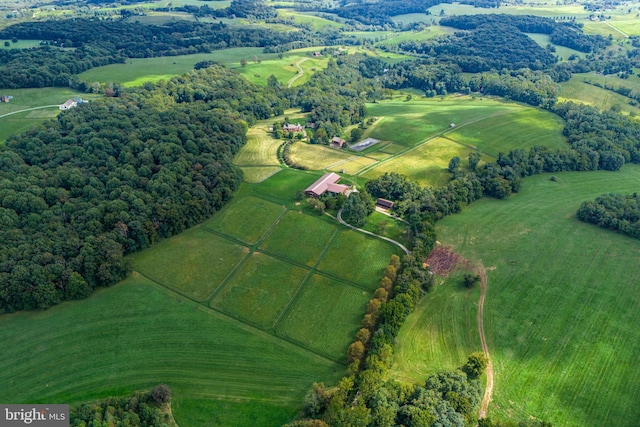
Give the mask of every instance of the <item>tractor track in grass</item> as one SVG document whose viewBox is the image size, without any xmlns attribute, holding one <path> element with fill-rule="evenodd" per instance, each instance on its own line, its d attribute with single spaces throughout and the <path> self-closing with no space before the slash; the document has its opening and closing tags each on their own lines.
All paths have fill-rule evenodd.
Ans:
<svg viewBox="0 0 640 427">
<path fill-rule="evenodd" d="M 477 320 L 482 350 L 486 356 L 488 360 L 486 368 L 486 375 L 487 381 L 479 413 L 479 419 L 485 418 L 492 395 L 494 378 L 492 365 L 486 340 L 483 317 L 485 297 L 487 284 L 486 271 L 484 267 L 480 266 L 478 273 L 479 273 L 481 280 L 480 296 L 478 305 Z"/>
</svg>

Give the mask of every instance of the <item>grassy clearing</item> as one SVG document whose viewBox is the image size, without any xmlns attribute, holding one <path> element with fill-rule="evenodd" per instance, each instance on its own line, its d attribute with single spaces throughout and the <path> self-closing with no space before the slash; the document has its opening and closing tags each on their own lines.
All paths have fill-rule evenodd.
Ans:
<svg viewBox="0 0 640 427">
<path fill-rule="evenodd" d="M 76 403 L 94 400 L 110 395 L 129 395 L 133 390 L 149 389 L 160 383 L 167 383 L 173 391 L 173 412 L 178 425 L 199 426 L 245 426 L 246 420 L 263 408 L 267 411 L 265 415 L 255 418 L 265 421 L 259 425 L 278 426 L 287 421 L 299 408 L 304 395 L 314 381 L 336 382 L 343 371 L 334 363 L 170 293 L 140 277 L 133 276 L 121 284 L 95 293 L 87 300 L 62 304 L 46 311 L 21 313 L 0 316 L 0 342 L 13 343 L 1 352 L 0 401 L 63 403 Z M 228 408 L 234 415 L 227 418 L 205 411 L 216 408 Z"/>
<path fill-rule="evenodd" d="M 430 99 L 407 102 L 390 101 L 367 105 L 368 112 L 374 117 L 384 117 L 378 124 L 367 131 L 364 135 L 385 141 L 389 141 L 406 146 L 412 146 L 449 128 L 450 123 L 461 124 L 485 118 L 492 115 L 525 108 L 519 105 L 506 103 L 489 99 L 475 99 L 468 97 L 441 99 Z"/>
<path fill-rule="evenodd" d="M 367 219 L 364 229 L 392 239 L 402 243 L 405 247 L 409 247 L 411 245 L 410 232 L 409 226 L 405 223 L 394 218 L 388 216 L 379 212 L 375 211 Z"/>
<path fill-rule="evenodd" d="M 437 279 L 440 283 L 420 301 L 415 310 L 407 319 L 400 331 L 394 351 L 394 363 L 389 374 L 391 378 L 410 383 L 422 383 L 428 375 L 439 371 L 454 369 L 463 365 L 470 353 L 481 350 L 476 318 L 479 289 L 467 290 L 461 285 L 463 272 L 455 272 L 445 279 Z"/>
<path fill-rule="evenodd" d="M 344 360 L 347 348 L 352 341 L 356 332 L 360 327 L 367 303 L 371 296 L 368 292 L 345 285 L 321 275 L 314 275 L 305 284 L 300 295 L 277 328 L 279 334 L 301 343 L 319 352 L 329 355 L 335 359 Z"/>
<path fill-rule="evenodd" d="M 295 200 L 296 196 L 299 191 L 304 191 L 310 185 L 318 179 L 323 174 L 316 172 L 305 172 L 292 169 L 283 169 L 283 170 L 264 182 L 254 186 L 254 191 L 284 201 L 291 201 Z"/>
<path fill-rule="evenodd" d="M 412 180 L 417 182 L 424 186 L 438 187 L 446 185 L 450 180 L 452 175 L 447 170 L 450 159 L 456 156 L 463 160 L 464 165 L 469 153 L 474 150 L 451 140 L 446 138 L 435 138 L 414 150 L 380 165 L 366 172 L 362 176 L 366 179 L 374 179 L 386 173 L 395 172 L 399 172 L 407 176 Z"/>
<path fill-rule="evenodd" d="M 446 34 L 450 34 L 454 32 L 453 28 L 441 26 L 433 26 L 421 31 L 415 31 L 395 32 L 375 43 L 376 46 L 383 45 L 396 45 L 401 42 L 410 41 L 416 41 L 416 42 L 429 40 Z"/>
<path fill-rule="evenodd" d="M 126 64 L 115 64 L 94 68 L 79 74 L 79 79 L 91 82 L 118 82 L 126 86 L 139 86 L 146 82 L 155 82 L 161 80 L 167 80 L 174 76 L 183 74 L 193 69 L 196 63 L 207 60 L 217 61 L 231 67 L 239 67 L 240 60 L 244 58 L 250 59 L 256 56 L 260 59 L 267 59 L 275 56 L 275 54 L 263 54 L 261 48 L 246 47 L 244 48 L 233 48 L 216 51 L 212 53 L 137 59 L 127 59 Z"/>
<path fill-rule="evenodd" d="M 390 19 L 395 23 L 405 24 L 409 24 L 417 22 L 430 23 L 435 17 L 428 15 L 424 13 L 408 13 L 410 14 L 396 15 Z"/>
<path fill-rule="evenodd" d="M 584 79 L 592 79 L 591 73 L 587 74 L 574 74 L 568 82 L 561 83 L 562 92 L 559 101 L 570 101 L 592 105 L 604 110 L 609 109 L 615 105 L 620 107 L 622 113 L 628 113 L 633 112 L 637 115 L 640 115 L 640 108 L 629 105 L 629 99 L 612 91 L 607 90 L 584 83 Z"/>
<path fill-rule="evenodd" d="M 243 174 L 243 180 L 248 183 L 259 183 L 269 178 L 280 171 L 282 169 L 278 166 L 271 166 L 267 167 L 241 167 Z"/>
<path fill-rule="evenodd" d="M 297 24 L 305 24 L 310 26 L 313 31 L 329 26 L 329 27 L 340 28 L 345 27 L 341 23 L 326 19 L 320 16 L 317 16 L 311 13 L 298 12 L 296 11 L 285 9 L 279 9 L 278 12 L 279 17 L 281 17 L 285 19 L 290 18 Z"/>
<path fill-rule="evenodd" d="M 292 145 L 290 153 L 292 160 L 301 165 L 307 166 L 309 169 L 318 170 L 328 169 L 331 165 L 339 162 L 343 162 L 355 157 L 353 153 L 345 150 L 327 147 L 329 146 L 299 142 Z"/>
<path fill-rule="evenodd" d="M 274 253 L 283 258 L 306 265 L 310 267 L 314 265 L 336 230 L 336 226 L 315 217 L 303 214 L 299 211 L 289 211 L 259 248 Z"/>
<path fill-rule="evenodd" d="M 251 127 L 247 134 L 247 143 L 243 146 L 238 154 L 234 158 L 233 163 L 237 165 L 259 165 L 263 166 L 268 165 L 279 166 L 279 162 L 277 156 L 277 150 L 282 141 L 272 138 L 271 134 L 267 133 L 268 126 Z"/>
<path fill-rule="evenodd" d="M 272 327 L 280 314 L 307 274 L 307 270 L 293 266 L 264 254 L 256 252 L 244 263 L 222 290 L 211 302 L 212 307 L 265 329 Z"/>
<path fill-rule="evenodd" d="M 574 215 L 581 202 L 608 192 L 633 193 L 640 179 L 640 167 L 628 165 L 618 172 L 562 173 L 554 183 L 547 174 L 526 179 L 522 191 L 508 200 L 481 200 L 459 214 L 440 221 L 437 226 L 438 239 L 472 261 L 481 262 L 489 269 L 485 325 L 496 376 L 492 403 L 489 408 L 490 417 L 512 416 L 516 418 L 536 416 L 558 425 L 572 426 L 637 425 L 636 397 L 640 394 L 640 372 L 635 368 L 640 346 L 640 330 L 634 326 L 640 321 L 638 284 L 640 280 L 640 241 L 578 221 Z M 453 333 L 451 324 L 445 324 L 445 331 Z"/>
<path fill-rule="evenodd" d="M 572 55 L 580 57 L 584 57 L 586 54 L 582 52 L 569 48 L 551 43 L 550 39 L 550 35 L 545 34 L 527 33 L 528 36 L 536 42 L 540 46 L 544 48 L 548 45 L 552 46 L 556 49 L 553 53 L 554 55 L 566 60 Z"/>
<path fill-rule="evenodd" d="M 235 69 L 248 80 L 256 84 L 266 86 L 268 78 L 273 75 L 277 78 L 280 83 L 286 86 L 290 80 L 298 75 L 299 71 L 295 64 L 304 59 L 304 61 L 299 64 L 305 73 L 294 82 L 293 86 L 298 86 L 304 83 L 318 70 L 326 68 L 328 61 L 328 57 L 313 58 L 308 56 L 308 50 L 294 50 L 289 52 L 283 53 L 283 58 L 279 58 L 275 57 L 257 62 L 251 57 L 246 57 L 247 66 Z"/>
<path fill-rule="evenodd" d="M 9 40 L 0 40 L 0 49 L 26 49 L 36 47 L 38 47 L 41 40 L 19 40 L 15 43 Z M 6 41 L 10 42 L 10 46 L 5 46 Z"/>
<path fill-rule="evenodd" d="M 262 237 L 272 224 L 284 211 L 283 207 L 257 197 L 249 196 L 241 199 L 229 205 L 203 224 L 204 227 L 226 234 L 249 244 L 254 244 Z"/>
<path fill-rule="evenodd" d="M 458 4 L 442 4 L 431 7 L 428 10 L 432 15 L 439 16 L 442 10 L 446 16 L 453 15 L 497 14 L 529 15 L 533 15 L 545 17 L 552 17 L 571 16 L 580 19 L 585 19 L 589 16 L 590 12 L 586 11 L 582 6 L 577 4 L 567 5 L 558 5 L 553 2 L 539 2 L 537 3 L 531 2 L 525 5 L 502 6 L 498 8 L 477 8 L 472 5 Z"/>
<path fill-rule="evenodd" d="M 526 108 L 503 115 L 491 117 L 457 128 L 446 135 L 450 139 L 476 148 L 485 153 L 495 157 L 501 152 L 505 153 L 516 148 L 527 150 L 535 145 L 542 145 L 554 150 L 568 148 L 566 141 L 562 133 L 564 122 L 560 117 L 547 111 L 533 108 Z"/>
<path fill-rule="evenodd" d="M 350 230 L 344 230 L 339 233 L 333 241 L 330 247 L 318 265 L 318 270 L 333 274 L 344 279 L 360 285 L 372 290 L 376 289 L 392 254 L 398 254 L 400 249 L 388 242 L 367 236 L 361 233 Z"/>
<path fill-rule="evenodd" d="M 136 24 L 161 26 L 171 22 L 180 21 L 196 21 L 196 19 L 191 13 L 181 12 L 165 12 L 147 11 L 145 16 L 133 16 L 128 18 L 127 22 Z"/>
<path fill-rule="evenodd" d="M 196 227 L 169 239 L 164 240 L 151 249 L 136 254 L 132 256 L 136 269 L 146 276 L 187 296 L 199 301 L 205 300 L 220 284 L 247 252 L 246 248 L 229 242 L 222 238 L 200 227 Z"/>
<path fill-rule="evenodd" d="M 377 161 L 368 157 L 354 157 L 354 158 L 343 163 L 335 164 L 328 169 L 335 172 L 345 171 L 343 172 L 347 174 L 353 175 L 365 167 L 371 165 Z"/>
</svg>

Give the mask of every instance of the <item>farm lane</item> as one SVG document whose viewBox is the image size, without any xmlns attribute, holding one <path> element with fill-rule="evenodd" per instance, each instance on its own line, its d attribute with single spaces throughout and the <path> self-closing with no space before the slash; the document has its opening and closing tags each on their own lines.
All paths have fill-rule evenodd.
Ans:
<svg viewBox="0 0 640 427">
<path fill-rule="evenodd" d="M 480 296 L 478 305 L 477 320 L 482 349 L 488 360 L 486 370 L 487 382 L 479 413 L 479 419 L 486 418 L 489 402 L 490 404 L 493 387 L 493 369 L 485 336 L 483 316 L 487 282 L 485 266 L 481 266 L 479 273 L 481 280 Z"/>
<path fill-rule="evenodd" d="M 407 254 L 411 253 L 405 246 L 398 242 L 394 240 L 374 233 L 366 230 L 355 227 L 347 223 L 343 220 L 341 216 L 342 212 L 342 207 L 338 212 L 336 217 L 339 222 L 344 225 L 350 228 L 372 236 L 376 237 L 394 244 L 399 247 Z M 332 215 L 326 214 L 330 216 Z"/>
<path fill-rule="evenodd" d="M 40 109 L 49 108 L 58 108 L 60 107 L 59 103 L 54 105 L 48 105 L 19 110 L 8 113 L 1 115 L 0 114 L 0 118 L 19 113 L 29 111 Z"/>
<path fill-rule="evenodd" d="M 293 84 L 296 80 L 304 75 L 304 71 L 301 67 L 300 65 L 304 62 L 308 60 L 310 58 L 303 58 L 296 62 L 295 65 L 299 72 L 299 73 L 290 79 L 288 83 L 288 88 L 291 88 Z"/>
</svg>

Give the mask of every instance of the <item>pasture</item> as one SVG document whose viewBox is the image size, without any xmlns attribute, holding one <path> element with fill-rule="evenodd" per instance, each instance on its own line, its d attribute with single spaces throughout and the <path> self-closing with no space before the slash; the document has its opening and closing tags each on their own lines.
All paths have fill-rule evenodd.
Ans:
<svg viewBox="0 0 640 427">
<path fill-rule="evenodd" d="M 401 221 L 376 211 L 375 211 L 366 219 L 366 223 L 363 229 L 373 232 L 373 233 L 387 237 L 402 243 L 406 247 L 411 246 L 411 233 L 409 225 Z"/>
<path fill-rule="evenodd" d="M 279 166 L 279 162 L 277 156 L 277 150 L 282 141 L 274 139 L 267 131 L 268 127 L 257 125 L 248 130 L 247 135 L 247 142 L 240 150 L 234 158 L 233 163 L 239 166 L 266 166 L 270 165 L 275 166 Z"/>
<path fill-rule="evenodd" d="M 289 82 L 293 79 L 292 86 L 298 86 L 304 83 L 318 70 L 325 68 L 328 62 L 328 57 L 313 57 L 309 56 L 309 49 L 301 49 L 282 53 L 283 57 L 279 58 L 274 56 L 270 59 L 260 60 L 259 62 L 250 57 L 244 58 L 247 62 L 245 67 L 236 68 L 237 72 L 242 75 L 248 80 L 259 85 L 266 86 L 268 78 L 273 74 L 283 86 L 287 86 Z M 303 71 L 301 74 L 299 70 L 298 65 Z"/>
<path fill-rule="evenodd" d="M 15 43 L 10 40 L 0 40 L 0 49 L 26 49 L 40 46 L 40 40 L 19 40 Z M 9 42 L 10 44 L 9 46 L 5 46 L 5 42 Z"/>
<path fill-rule="evenodd" d="M 215 51 L 211 53 L 149 58 L 139 58 L 127 59 L 125 64 L 113 64 L 91 69 L 77 75 L 80 80 L 91 82 L 117 82 L 127 86 L 139 86 L 146 82 L 155 82 L 161 80 L 167 80 L 175 76 L 191 71 L 196 63 L 207 60 L 217 61 L 230 67 L 239 67 L 241 59 L 251 60 L 255 57 L 262 60 L 277 56 L 273 54 L 263 54 L 261 48 L 246 47 L 244 48 L 232 48 Z"/>
<path fill-rule="evenodd" d="M 208 298 L 247 253 L 247 248 L 231 242 L 200 227 L 195 227 L 177 236 L 162 241 L 150 249 L 138 253 L 132 256 L 137 270 L 147 277 L 188 297 L 198 301 L 203 301 Z"/>
<path fill-rule="evenodd" d="M 312 13 L 299 12 L 286 9 L 278 9 L 278 16 L 285 19 L 290 19 L 298 25 L 303 24 L 309 26 L 314 31 L 318 30 L 324 27 L 332 27 L 338 29 L 344 27 L 344 24 L 327 19 Z"/>
<path fill-rule="evenodd" d="M 276 174 L 267 180 L 253 186 L 253 191 L 267 197 L 285 201 L 291 201 L 295 199 L 298 192 L 303 191 L 320 177 L 323 173 L 307 171 L 303 172 L 287 168 Z"/>
<path fill-rule="evenodd" d="M 590 73 L 586 74 L 574 74 L 568 82 L 561 83 L 562 91 L 558 101 L 569 101 L 591 105 L 599 108 L 605 110 L 615 106 L 620 108 L 620 111 L 627 114 L 633 113 L 640 116 L 640 108 L 629 104 L 630 99 L 615 92 L 584 83 L 585 79 L 596 81 L 597 79 Z M 602 81 L 608 84 L 616 84 L 621 79 L 600 76 Z M 631 88 L 631 81 L 620 83 Z"/>
<path fill-rule="evenodd" d="M 532 39 L 541 47 L 546 48 L 548 44 L 552 46 L 556 49 L 552 54 L 562 59 L 562 60 L 566 60 L 572 55 L 579 57 L 584 57 L 586 54 L 582 52 L 566 47 L 553 44 L 550 40 L 550 35 L 545 34 L 527 33 L 525 34 Z"/>
<path fill-rule="evenodd" d="M 311 267 L 316 263 L 330 242 L 337 228 L 333 224 L 305 214 L 300 211 L 288 211 L 286 214 L 260 246 L 260 249 L 291 261 Z"/>
<path fill-rule="evenodd" d="M 451 370 L 462 366 L 470 354 L 481 349 L 476 317 L 479 288 L 468 290 L 462 286 L 463 271 L 452 272 L 446 279 L 438 277 L 432 291 L 425 295 L 406 320 L 398 335 L 394 353 L 394 362 L 390 370 L 389 376 L 399 381 L 409 383 L 422 383 L 429 375 L 442 370 Z"/>
<path fill-rule="evenodd" d="M 214 308 L 264 329 L 272 327 L 285 307 L 308 273 L 306 269 L 299 268 L 259 252 L 255 252 L 249 256 L 248 260 L 240 266 L 231 279 L 209 304 Z"/>
<path fill-rule="evenodd" d="M 314 380 L 335 383 L 343 373 L 340 365 L 278 338 L 241 323 L 161 288 L 136 274 L 112 288 L 99 290 L 86 300 L 65 303 L 45 311 L 20 313 L 0 316 L 0 342 L 13 343 L 0 353 L 0 362 L 3 368 L 0 374 L 0 401 L 78 403 L 110 396 L 128 395 L 135 390 L 149 389 L 160 383 L 167 383 L 172 389 L 172 410 L 178 424 L 188 426 L 212 426 L 249 425 L 257 419 L 263 426 L 279 426 L 288 421 L 300 408 L 303 396 Z"/>
<path fill-rule="evenodd" d="M 338 165 L 346 162 L 356 157 L 353 152 L 344 149 L 332 148 L 327 146 L 316 144 L 310 144 L 302 142 L 297 142 L 291 145 L 290 152 L 291 159 L 298 164 L 306 166 L 311 169 L 318 170 L 328 169 L 334 164 Z"/>
<path fill-rule="evenodd" d="M 260 198 L 251 196 L 246 196 L 226 206 L 219 212 L 207 221 L 203 223 L 203 227 L 232 237 L 250 245 L 257 243 L 260 238 L 269 230 L 272 225 L 284 212 L 284 207 Z"/>
<path fill-rule="evenodd" d="M 288 338 L 314 350 L 335 359 L 342 360 L 360 325 L 368 302 L 372 295 L 368 292 L 349 286 L 325 276 L 316 274 L 311 277 L 303 286 L 301 293 L 287 312 L 277 328 L 277 334 Z"/>
<path fill-rule="evenodd" d="M 485 326 L 495 374 L 493 400 L 489 407 L 489 417 L 513 417 L 520 420 L 534 415 L 558 426 L 637 426 L 636 400 L 640 392 L 640 373 L 635 369 L 637 356 L 640 351 L 640 330 L 635 327 L 640 319 L 638 284 L 640 280 L 640 241 L 578 221 L 574 216 L 581 202 L 609 192 L 628 194 L 637 191 L 640 174 L 638 165 L 628 165 L 618 172 L 560 173 L 554 183 L 547 174 L 525 179 L 521 192 L 506 200 L 483 199 L 456 215 L 445 218 L 437 224 L 438 238 L 445 245 L 450 245 L 467 259 L 487 268 L 488 288 L 485 305 Z M 440 333 L 462 335 L 463 322 L 437 321 Z M 459 350 L 442 348 L 439 354 L 455 353 Z M 441 307 L 426 306 L 425 310 L 441 311 Z M 461 346 L 467 346 L 470 341 L 465 339 Z M 458 345 L 450 341 L 445 347 Z"/>
<path fill-rule="evenodd" d="M 387 242 L 367 236 L 353 230 L 342 230 L 336 237 L 318 264 L 317 269 L 356 284 L 372 291 L 377 287 L 392 254 L 399 254 L 400 249 Z"/>
</svg>

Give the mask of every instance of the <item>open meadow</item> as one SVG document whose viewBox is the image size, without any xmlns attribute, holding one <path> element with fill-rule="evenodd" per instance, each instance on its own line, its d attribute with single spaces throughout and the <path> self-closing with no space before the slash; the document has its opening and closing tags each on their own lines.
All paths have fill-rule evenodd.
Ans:
<svg viewBox="0 0 640 427">
<path fill-rule="evenodd" d="M 640 241 L 578 221 L 574 216 L 581 202 L 609 192 L 628 194 L 638 190 L 640 167 L 628 165 L 618 172 L 559 173 L 555 182 L 546 174 L 524 179 L 522 191 L 506 200 L 482 199 L 458 214 L 437 222 L 438 239 L 476 265 L 483 265 L 487 271 L 487 290 L 484 322 L 495 375 L 493 399 L 489 407 L 489 416 L 522 419 L 533 416 L 564 426 L 637 426 L 637 397 L 640 393 L 640 374 L 633 368 L 640 348 L 640 331 L 635 327 L 640 319 L 640 299 L 637 287 L 640 280 Z M 465 310 L 475 310 L 475 298 L 454 302 L 455 321 L 441 314 L 441 305 L 423 302 L 412 319 L 424 318 L 433 341 L 422 345 L 426 367 L 414 369 L 416 351 L 411 339 L 426 326 L 422 321 L 409 321 L 401 331 L 394 376 L 419 381 L 415 376 L 443 366 L 460 364 L 460 354 L 477 348 L 477 341 L 468 336 L 467 328 L 473 328 Z M 460 291 L 450 290 L 453 298 L 460 299 Z M 461 339 L 440 339 L 445 333 Z M 437 298 L 442 289 L 436 289 L 432 298 Z"/>
<path fill-rule="evenodd" d="M 630 99 L 613 91 L 598 87 L 584 82 L 584 79 L 603 84 L 629 87 L 635 89 L 638 94 L 639 90 L 638 76 L 633 76 L 627 81 L 622 81 L 616 77 L 610 76 L 599 76 L 594 73 L 586 73 L 584 74 L 574 74 L 570 80 L 561 84 L 561 93 L 558 101 L 569 101 L 591 105 L 603 109 L 617 108 L 623 113 L 629 114 L 633 112 L 636 116 L 640 116 L 640 107 L 629 104 Z"/>
</svg>

